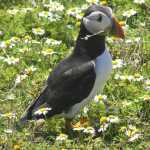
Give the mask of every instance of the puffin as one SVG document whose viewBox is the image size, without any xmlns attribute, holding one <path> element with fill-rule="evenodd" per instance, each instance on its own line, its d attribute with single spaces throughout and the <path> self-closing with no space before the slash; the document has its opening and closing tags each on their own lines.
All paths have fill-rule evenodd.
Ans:
<svg viewBox="0 0 150 150">
<path fill-rule="evenodd" d="M 47 81 L 46 86 L 37 99 L 32 102 L 27 108 L 20 119 L 19 122 L 23 124 L 28 121 L 31 120 L 47 119 L 52 117 L 56 115 L 62 115 L 65 119 L 65 128 L 73 128 L 76 126 L 71 122 L 75 116 L 80 110 L 82 108 L 90 102 L 97 94 L 102 92 L 105 84 L 107 80 L 108 80 L 112 70 L 112 59 L 110 54 L 106 47 L 105 39 L 107 35 L 111 35 L 124 39 L 124 33 L 122 27 L 114 16 L 110 7 L 94 4 L 93 4 L 85 10 L 84 15 L 81 21 L 79 33 L 76 41 L 74 49 L 70 55 L 63 60 L 59 62 L 50 74 Z M 43 108 L 48 108 L 46 113 L 34 113 Z"/>
</svg>

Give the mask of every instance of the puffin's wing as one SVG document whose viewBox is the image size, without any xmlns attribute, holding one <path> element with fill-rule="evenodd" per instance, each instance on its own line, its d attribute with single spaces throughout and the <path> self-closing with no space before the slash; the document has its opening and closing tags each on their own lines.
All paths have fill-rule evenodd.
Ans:
<svg viewBox="0 0 150 150">
<path fill-rule="evenodd" d="M 71 86 L 72 86 L 76 80 L 80 81 L 86 80 L 86 76 L 87 78 L 92 76 L 93 78 L 94 76 L 94 82 L 95 80 L 96 75 L 95 72 L 95 62 L 93 61 L 89 61 L 87 62 L 82 64 L 65 70 L 64 72 L 56 76 L 58 77 L 54 78 L 56 77 L 49 77 L 48 82 L 49 86 L 52 88 L 56 88 L 62 86 L 66 86 L 64 87 Z M 81 80 L 81 79 L 83 76 L 84 78 Z"/>
<path fill-rule="evenodd" d="M 92 89 L 95 81 L 96 76 L 95 69 L 95 65 L 94 61 L 90 61 L 78 66 L 74 67 L 65 71 L 62 75 L 55 80 L 52 85 L 49 83 L 50 84 L 49 86 L 51 90 L 52 93 L 49 93 L 50 100 L 49 98 L 47 101 L 47 103 L 51 104 L 55 107 L 61 108 L 62 110 L 66 109 L 71 106 L 82 101 L 82 100 L 88 96 Z M 56 94 L 53 94 L 54 93 Z"/>
<path fill-rule="evenodd" d="M 48 78 L 50 82 L 52 80 L 52 84 L 49 82 L 48 83 L 47 87 L 45 89 L 40 95 L 28 108 L 25 114 L 26 115 L 22 117 L 24 122 L 24 120 L 33 119 L 34 117 L 33 112 L 39 108 L 42 106 L 40 105 L 45 105 L 51 108 L 51 109 L 46 115 L 46 117 L 50 117 L 56 114 L 59 114 L 68 109 L 75 104 L 80 102 L 88 96 L 92 89 L 95 81 L 96 76 L 95 69 L 95 65 L 94 61 L 90 61 L 78 66 L 74 67 L 67 70 L 63 72 L 63 73 L 56 77 Z M 42 117 L 44 116 L 40 115 L 35 118 L 44 118 Z"/>
</svg>

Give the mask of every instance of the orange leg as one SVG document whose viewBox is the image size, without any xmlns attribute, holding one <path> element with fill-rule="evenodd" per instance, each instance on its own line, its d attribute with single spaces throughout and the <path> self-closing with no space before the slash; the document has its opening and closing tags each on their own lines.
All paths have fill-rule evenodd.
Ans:
<svg viewBox="0 0 150 150">
<path fill-rule="evenodd" d="M 79 128 L 80 126 L 80 122 L 76 123 L 77 124 L 72 124 L 72 119 L 65 119 L 65 125 L 66 129 L 68 129 Z"/>
</svg>

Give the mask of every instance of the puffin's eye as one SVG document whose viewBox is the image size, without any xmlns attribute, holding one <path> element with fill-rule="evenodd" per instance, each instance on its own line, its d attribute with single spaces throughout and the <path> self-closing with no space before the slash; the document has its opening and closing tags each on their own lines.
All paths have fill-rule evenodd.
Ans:
<svg viewBox="0 0 150 150">
<path fill-rule="evenodd" d="M 97 20 L 100 22 L 102 21 L 102 16 L 100 14 Z"/>
</svg>

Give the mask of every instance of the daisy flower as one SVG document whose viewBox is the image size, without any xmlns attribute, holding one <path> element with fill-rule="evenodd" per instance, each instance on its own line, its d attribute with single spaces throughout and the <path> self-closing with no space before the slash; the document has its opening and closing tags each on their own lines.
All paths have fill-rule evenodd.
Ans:
<svg viewBox="0 0 150 150">
<path fill-rule="evenodd" d="M 133 2 L 137 4 L 141 4 L 145 3 L 145 0 L 134 0 Z"/>
<path fill-rule="evenodd" d="M 134 81 L 135 79 L 133 75 L 128 75 L 127 77 L 128 81 Z"/>
<path fill-rule="evenodd" d="M 100 2 L 100 0 L 86 0 L 87 3 L 92 3 L 99 4 Z"/>
<path fill-rule="evenodd" d="M 88 127 L 84 129 L 83 132 L 84 133 L 94 135 L 95 133 L 95 129 L 92 127 Z"/>
<path fill-rule="evenodd" d="M 117 80 L 128 81 L 132 82 L 130 81 L 135 81 L 136 80 L 134 76 L 132 75 L 125 75 L 115 74 L 114 79 Z"/>
<path fill-rule="evenodd" d="M 61 16 L 55 13 L 53 13 L 49 11 L 41 11 L 43 12 L 39 12 L 39 14 L 38 14 L 40 18 L 46 18 L 48 21 L 53 22 L 59 21 L 61 18 Z"/>
<path fill-rule="evenodd" d="M 64 6 L 60 3 L 55 1 L 50 0 L 49 3 L 50 4 L 46 4 L 42 5 L 46 8 L 49 8 L 49 11 L 54 12 L 62 12 L 64 10 Z"/>
<path fill-rule="evenodd" d="M 45 30 L 39 27 L 37 28 L 32 28 L 32 30 L 33 34 L 38 35 L 44 35 L 45 34 Z"/>
<path fill-rule="evenodd" d="M 31 50 L 30 48 L 22 48 L 20 49 L 19 50 L 20 53 L 25 53 Z"/>
<path fill-rule="evenodd" d="M 133 43 L 133 40 L 129 39 L 126 39 L 125 42 L 126 44 L 130 44 Z"/>
<path fill-rule="evenodd" d="M 11 93 L 5 97 L 7 98 L 5 99 L 10 100 L 14 100 L 16 98 L 14 94 Z"/>
<path fill-rule="evenodd" d="M 12 15 L 15 15 L 20 11 L 17 9 L 11 9 L 7 10 L 7 14 L 8 13 Z"/>
<path fill-rule="evenodd" d="M 106 101 L 107 100 L 107 96 L 105 95 L 96 95 L 94 99 L 94 100 L 97 104 L 99 101 Z"/>
<path fill-rule="evenodd" d="M 33 66 L 31 66 L 25 69 L 25 73 L 26 75 L 30 75 L 37 70 L 37 68 Z"/>
<path fill-rule="evenodd" d="M 127 127 L 123 126 L 118 130 L 121 132 L 121 133 L 126 131 L 127 129 Z"/>
<path fill-rule="evenodd" d="M 68 135 L 61 133 L 60 135 L 56 137 L 56 141 L 64 141 L 68 139 Z"/>
<path fill-rule="evenodd" d="M 49 111 L 53 109 L 51 108 L 45 107 L 47 108 L 41 108 L 34 112 L 35 115 L 43 115 L 41 114 L 46 115 L 48 112 Z"/>
<path fill-rule="evenodd" d="M 42 51 L 42 53 L 44 56 L 56 54 L 57 53 L 52 50 L 54 49 L 48 48 L 50 49 L 46 49 Z"/>
<path fill-rule="evenodd" d="M 12 129 L 5 129 L 4 132 L 8 134 L 12 134 L 13 133 Z"/>
<path fill-rule="evenodd" d="M 98 132 L 102 132 L 106 131 L 109 125 L 108 123 L 103 123 L 105 124 L 102 124 L 98 130 Z"/>
<path fill-rule="evenodd" d="M 138 43 L 142 40 L 141 39 L 140 37 L 136 37 L 134 40 L 134 42 Z"/>
<path fill-rule="evenodd" d="M 83 110 L 84 114 L 87 114 L 89 110 L 88 107 L 84 107 Z"/>
<path fill-rule="evenodd" d="M 0 44 L 0 49 L 6 49 L 7 47 L 6 43 L 4 42 L 6 41 L 1 41 Z"/>
<path fill-rule="evenodd" d="M 134 77 L 135 78 L 134 81 L 143 81 L 144 79 L 144 77 L 143 76 L 139 74 L 135 74 Z"/>
<path fill-rule="evenodd" d="M 26 44 L 32 43 L 31 42 L 32 38 L 28 35 L 27 35 L 23 38 L 23 42 Z"/>
<path fill-rule="evenodd" d="M 51 12 L 49 12 L 48 15 L 48 20 L 51 22 L 55 22 L 61 20 L 61 16 L 57 14 L 55 14 Z"/>
<path fill-rule="evenodd" d="M 0 116 L 6 118 L 13 119 L 11 118 L 16 118 L 16 114 L 14 113 L 8 112 L 10 113 L 1 114 Z"/>
<path fill-rule="evenodd" d="M 143 95 L 145 96 L 141 97 L 144 101 L 150 101 L 150 96 L 148 95 Z"/>
<path fill-rule="evenodd" d="M 133 135 L 127 140 L 130 142 L 132 142 L 140 138 L 141 138 L 142 134 L 138 133 Z"/>
<path fill-rule="evenodd" d="M 23 8 L 19 11 L 23 13 L 31 12 L 35 9 L 32 8 Z"/>
<path fill-rule="evenodd" d="M 138 13 L 133 9 L 131 9 L 129 10 L 124 12 L 123 15 L 123 16 L 128 18 L 135 15 L 136 14 Z"/>
<path fill-rule="evenodd" d="M 109 122 L 112 123 L 119 123 L 120 121 L 120 119 L 116 116 L 114 116 L 110 115 L 109 118 Z"/>
<path fill-rule="evenodd" d="M 38 16 L 41 17 L 48 18 L 49 14 L 49 12 L 47 11 L 41 11 L 43 12 L 39 12 Z"/>
<path fill-rule="evenodd" d="M 15 82 L 15 85 L 18 85 L 19 84 L 28 77 L 26 74 L 21 74 L 23 75 L 17 75 Z"/>
<path fill-rule="evenodd" d="M 135 126 L 131 125 L 130 124 L 125 132 L 126 136 L 129 138 L 133 137 L 133 136 L 139 132 L 139 131 Z"/>
<path fill-rule="evenodd" d="M 149 79 L 145 81 L 145 86 L 143 87 L 147 90 L 150 90 L 150 80 Z"/>
<path fill-rule="evenodd" d="M 125 64 L 122 59 L 116 59 L 112 61 L 113 67 L 113 69 L 120 68 L 124 66 Z"/>
<path fill-rule="evenodd" d="M 86 9 L 86 7 L 88 6 L 85 5 L 81 6 L 80 8 L 78 7 L 69 8 L 71 9 L 67 10 L 67 14 L 70 16 L 72 16 L 79 20 L 82 19 L 83 15 L 82 11 Z"/>
<path fill-rule="evenodd" d="M 19 58 L 16 58 L 12 56 L 11 57 L 5 58 L 4 61 L 5 62 L 9 65 L 15 65 L 19 63 Z"/>
<path fill-rule="evenodd" d="M 74 131 L 83 131 L 85 128 L 81 126 L 73 128 Z"/>
<path fill-rule="evenodd" d="M 13 37 L 10 39 L 11 43 L 17 44 L 20 40 L 20 38 L 15 36 L 16 37 Z"/>
<path fill-rule="evenodd" d="M 63 41 L 59 41 L 51 38 L 47 38 L 45 42 L 45 44 L 53 46 L 59 46 L 62 42 Z"/>
</svg>

